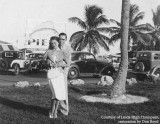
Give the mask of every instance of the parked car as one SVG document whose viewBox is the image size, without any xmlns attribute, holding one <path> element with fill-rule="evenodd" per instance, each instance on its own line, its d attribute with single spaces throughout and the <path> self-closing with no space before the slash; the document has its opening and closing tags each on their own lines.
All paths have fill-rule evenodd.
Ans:
<svg viewBox="0 0 160 124">
<path fill-rule="evenodd" d="M 78 52 L 73 52 L 71 56 L 72 61 L 69 69 L 68 76 L 71 79 L 77 78 L 79 75 L 84 74 L 90 74 L 94 76 L 106 75 L 113 76 L 114 72 L 115 72 L 115 68 L 113 67 L 111 63 L 107 63 L 106 61 L 101 61 L 96 59 L 94 55 L 88 52 L 84 52 L 76 51 Z"/>
<path fill-rule="evenodd" d="M 113 61 L 111 61 L 114 68 L 117 70 L 119 69 L 119 66 L 121 61 L 121 57 L 119 56 L 115 57 L 117 56 L 113 57 L 112 58 L 111 60 Z"/>
<path fill-rule="evenodd" d="M 132 72 L 136 75 L 137 79 L 142 80 L 145 78 L 146 78 L 147 75 L 150 70 L 154 67 L 158 65 L 160 65 L 160 51 L 138 51 L 136 56 L 137 58 L 135 66 Z"/>
<path fill-rule="evenodd" d="M 27 60 L 29 60 L 31 65 L 30 66 L 30 70 L 36 72 L 41 71 L 39 70 L 43 69 L 43 66 L 45 66 L 43 62 L 43 58 L 44 54 L 42 53 L 30 53 L 29 55 L 28 53 Z"/>
<path fill-rule="evenodd" d="M 14 75 L 18 75 L 20 71 L 23 71 L 24 69 L 24 71 L 29 69 L 29 61 L 24 59 L 25 57 L 24 58 L 24 53 L 20 51 L 2 51 L 0 54 L 0 70 L 3 71 L 12 71 Z"/>
</svg>

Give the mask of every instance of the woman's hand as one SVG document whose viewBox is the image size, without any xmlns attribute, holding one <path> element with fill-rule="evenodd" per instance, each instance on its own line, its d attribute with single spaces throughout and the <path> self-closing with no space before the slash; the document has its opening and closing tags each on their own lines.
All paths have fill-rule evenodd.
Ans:
<svg viewBox="0 0 160 124">
<path fill-rule="evenodd" d="M 57 64 L 52 62 L 50 65 L 50 66 L 55 68 L 57 65 Z"/>
</svg>

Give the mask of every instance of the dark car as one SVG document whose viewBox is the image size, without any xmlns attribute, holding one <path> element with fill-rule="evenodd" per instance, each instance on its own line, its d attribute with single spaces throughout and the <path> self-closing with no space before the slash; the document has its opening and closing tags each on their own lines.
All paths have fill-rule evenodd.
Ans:
<svg viewBox="0 0 160 124">
<path fill-rule="evenodd" d="M 9 50 L 7 51 L 8 50 L 0 52 L 0 71 L 11 71 L 15 74 L 13 75 L 18 75 L 21 70 L 27 70 L 29 68 L 29 64 L 27 64 L 28 62 L 24 59 L 25 57 L 24 58 L 24 53 L 20 51 L 15 51 Z"/>
<path fill-rule="evenodd" d="M 160 51 L 138 51 L 136 56 L 137 58 L 135 66 L 132 72 L 137 76 L 137 79 L 142 80 L 145 78 L 146 78 L 147 75 L 150 70 L 154 68 L 152 67 L 158 66 L 156 65 L 160 65 Z"/>
<path fill-rule="evenodd" d="M 115 68 L 113 67 L 111 63 L 107 63 L 106 61 L 101 61 L 96 59 L 94 55 L 88 52 L 80 52 L 76 51 L 78 52 L 73 52 L 71 56 L 72 56 L 71 59 L 72 57 L 72 62 L 69 69 L 68 76 L 71 79 L 77 78 L 79 75 L 83 74 L 87 75 L 90 74 L 94 76 L 106 75 L 113 76 L 114 72 L 115 72 Z"/>
<path fill-rule="evenodd" d="M 40 71 L 43 67 L 43 55 L 45 54 L 41 53 L 30 53 L 29 55 L 28 53 L 27 60 L 31 60 L 30 61 L 31 66 L 30 64 L 30 70 L 36 72 Z"/>
</svg>

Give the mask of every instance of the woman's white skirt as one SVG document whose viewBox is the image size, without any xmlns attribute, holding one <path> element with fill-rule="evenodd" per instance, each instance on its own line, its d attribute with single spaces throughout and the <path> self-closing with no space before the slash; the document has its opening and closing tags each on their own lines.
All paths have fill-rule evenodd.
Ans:
<svg viewBox="0 0 160 124">
<path fill-rule="evenodd" d="M 65 84 L 64 75 L 62 72 L 61 75 L 55 78 L 49 80 L 49 85 L 51 89 L 52 95 L 52 99 L 57 98 L 59 100 L 66 100 L 66 93 Z"/>
</svg>

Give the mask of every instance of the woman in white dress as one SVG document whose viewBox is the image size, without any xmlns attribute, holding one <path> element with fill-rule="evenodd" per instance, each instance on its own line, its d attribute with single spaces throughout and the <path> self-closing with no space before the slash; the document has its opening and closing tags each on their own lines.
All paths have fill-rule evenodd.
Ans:
<svg viewBox="0 0 160 124">
<path fill-rule="evenodd" d="M 59 38 L 57 37 L 51 37 L 50 39 L 49 48 L 44 55 L 44 59 L 46 59 L 49 68 L 48 69 L 47 75 L 49 83 L 50 88 L 52 93 L 51 104 L 51 111 L 49 111 L 49 117 L 52 118 L 57 118 L 57 110 L 59 105 L 59 101 L 62 100 L 66 100 L 66 92 L 65 88 L 64 73 L 63 67 L 67 67 L 71 64 L 68 61 L 65 57 L 63 51 L 59 49 Z M 53 74 L 55 70 L 58 71 L 58 75 L 59 74 L 56 78 L 55 76 L 57 73 L 55 74 Z M 51 76 L 48 75 L 53 75 L 53 79 Z"/>
</svg>

